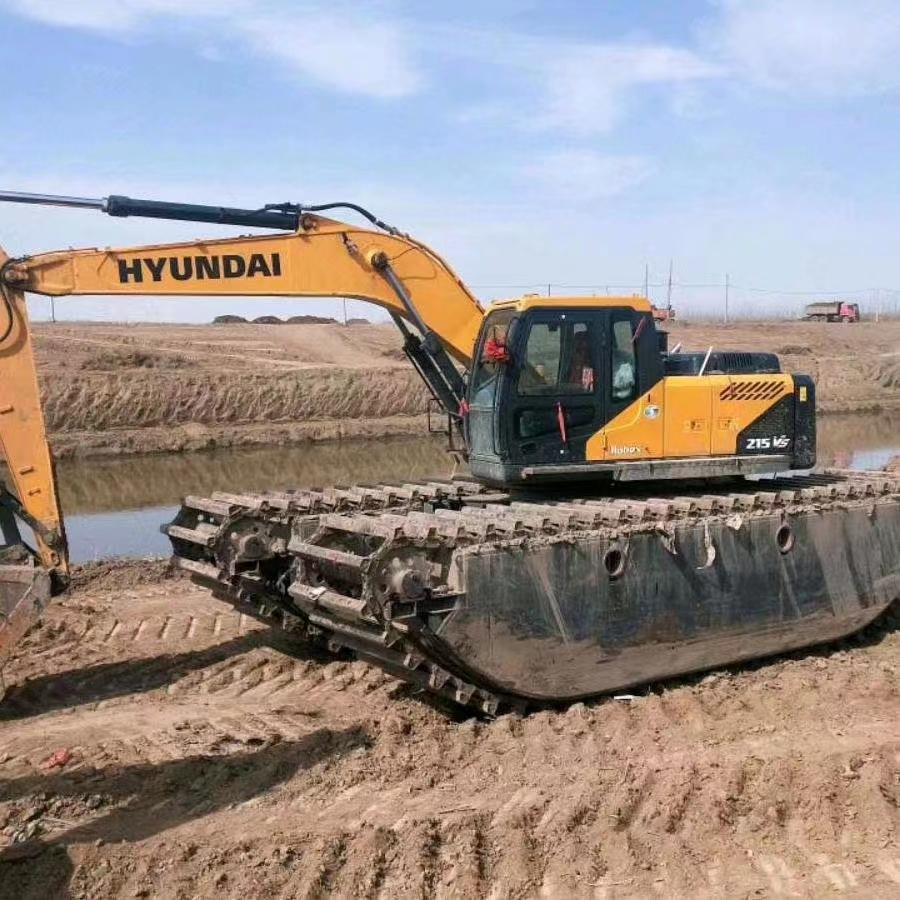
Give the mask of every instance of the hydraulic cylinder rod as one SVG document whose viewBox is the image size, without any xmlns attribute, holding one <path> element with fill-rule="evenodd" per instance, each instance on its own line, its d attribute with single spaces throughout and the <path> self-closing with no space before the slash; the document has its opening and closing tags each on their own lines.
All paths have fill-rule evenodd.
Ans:
<svg viewBox="0 0 900 900">
<path fill-rule="evenodd" d="M 286 211 L 265 209 L 255 210 L 135 199 L 120 195 L 113 195 L 99 199 L 5 191 L 0 191 L 0 201 L 36 205 L 48 205 L 99 210 L 113 216 L 121 217 L 136 216 L 161 219 L 189 221 L 293 231 L 297 230 L 299 222 L 299 211 Z"/>
</svg>

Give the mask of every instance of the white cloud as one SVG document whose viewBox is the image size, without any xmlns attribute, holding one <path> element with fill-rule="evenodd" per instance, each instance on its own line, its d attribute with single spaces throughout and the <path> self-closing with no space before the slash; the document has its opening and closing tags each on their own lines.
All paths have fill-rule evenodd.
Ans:
<svg viewBox="0 0 900 900">
<path fill-rule="evenodd" d="M 408 58 L 407 50 L 411 43 L 403 26 L 395 22 L 382 21 L 364 22 L 324 12 L 306 15 L 242 17 L 237 28 L 259 55 L 277 58 L 300 73 L 341 91 L 383 98 L 399 97 L 414 93 L 422 80 Z"/>
<path fill-rule="evenodd" d="M 109 33 L 123 33 L 135 30 L 148 20 L 156 16 L 171 15 L 199 17 L 211 15 L 231 15 L 244 11 L 248 5 L 247 0 L 191 0 L 189 5 L 182 0 L 77 0 L 73 2 L 61 2 L 57 0 L 5 0 L 5 5 L 22 15 L 56 26 L 81 28 Z"/>
<path fill-rule="evenodd" d="M 1 4 L 25 16 L 56 26 L 86 29 L 120 37 L 162 25 L 168 31 L 212 21 L 220 38 L 231 39 L 248 46 L 257 56 L 278 61 L 300 75 L 342 92 L 380 98 L 398 97 L 415 92 L 421 81 L 412 57 L 413 41 L 404 23 L 364 4 L 329 3 L 313 0 L 288 5 L 267 0 L 85 0 L 0 0 Z M 208 57 L 216 51 L 206 34 L 199 54 Z"/>
<path fill-rule="evenodd" d="M 257 58 L 278 63 L 299 76 L 344 93 L 390 99 L 414 94 L 423 87 L 425 68 L 436 74 L 461 64 L 469 77 L 483 75 L 484 95 L 458 117 L 510 122 L 526 130 L 555 131 L 581 137 L 609 131 L 620 121 L 637 88 L 668 87 L 674 94 L 677 87 L 716 77 L 722 71 L 688 49 L 660 44 L 574 41 L 485 28 L 465 28 L 440 23 L 434 17 L 402 18 L 392 0 L 295 0 L 289 4 L 272 0 L 149 0 L 0 0 L 0 6 L 49 24 L 91 30 L 121 39 L 145 32 L 165 34 L 191 29 L 203 39 L 195 42 L 197 54 L 212 59 L 223 45 L 246 46 Z"/>
<path fill-rule="evenodd" d="M 583 135 L 608 131 L 617 123 L 630 92 L 639 87 L 677 85 L 717 77 L 722 71 L 688 50 L 662 45 L 600 45 L 572 47 L 538 62 L 538 74 L 543 80 L 542 108 L 538 111 L 535 122 L 537 126 Z"/>
<path fill-rule="evenodd" d="M 726 59 L 738 77 L 767 87 L 821 96 L 855 96 L 892 89 L 900 85 L 900 67 L 897 63 L 900 52 L 900 8 L 894 0 L 716 0 L 719 16 L 700 32 L 711 48 Z"/>
<path fill-rule="evenodd" d="M 701 84 L 725 74 L 720 64 L 708 61 L 687 48 L 652 42 L 576 41 L 511 33 L 434 29 L 435 49 L 450 59 L 456 58 L 469 68 L 484 72 L 485 95 L 459 113 L 460 121 L 483 121 L 504 119 L 525 130 L 562 132 L 579 138 L 611 131 L 640 99 L 639 90 L 656 89 L 669 93 L 662 96 L 675 108 L 677 92 L 685 86 Z"/>
<path fill-rule="evenodd" d="M 523 167 L 523 174 L 538 181 L 558 199 L 571 200 L 594 200 L 615 196 L 635 187 L 649 178 L 655 171 L 654 161 L 644 156 L 608 155 L 589 150 L 567 150 L 547 154 L 534 160 Z"/>
</svg>

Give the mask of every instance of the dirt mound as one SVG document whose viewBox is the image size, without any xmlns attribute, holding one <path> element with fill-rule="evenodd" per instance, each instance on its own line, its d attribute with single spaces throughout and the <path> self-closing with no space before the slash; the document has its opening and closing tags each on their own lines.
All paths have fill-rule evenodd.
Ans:
<svg viewBox="0 0 900 900">
<path fill-rule="evenodd" d="M 786 345 L 781 347 L 780 347 L 775 351 L 778 355 L 801 356 L 809 356 L 812 352 L 809 347 L 794 345 Z"/>
<path fill-rule="evenodd" d="M 264 315 L 255 318 L 252 320 L 252 324 L 274 325 L 279 325 L 284 324 L 282 319 L 276 316 L 270 315 Z"/>
<path fill-rule="evenodd" d="M 338 324 L 336 319 L 329 317 L 324 317 L 312 315 L 296 315 L 290 317 L 286 320 L 287 324 L 299 324 L 303 325 L 318 324 Z"/>
<path fill-rule="evenodd" d="M 148 584 L 157 584 L 161 582 L 180 578 L 182 573 L 172 568 L 169 560 L 152 557 L 144 559 L 117 559 L 96 561 L 73 567 L 71 578 L 71 588 L 76 591 L 103 590 L 108 591 Z"/>
<path fill-rule="evenodd" d="M 213 320 L 213 324 L 245 324 L 249 321 L 243 316 L 226 314 L 224 315 L 216 316 Z"/>
<path fill-rule="evenodd" d="M 363 663 L 320 659 L 301 647 L 273 644 L 258 626 L 184 581 L 126 585 L 93 580 L 53 607 L 7 671 L 12 683 L 0 712 L 0 827 L 8 845 L 0 853 L 0 882 L 10 897 L 137 897 L 594 897 L 851 896 L 892 897 L 900 890 L 900 848 L 897 844 L 900 735 L 896 722 L 900 637 L 895 616 L 840 647 L 665 685 L 631 697 L 492 721 L 461 720 Z"/>
</svg>

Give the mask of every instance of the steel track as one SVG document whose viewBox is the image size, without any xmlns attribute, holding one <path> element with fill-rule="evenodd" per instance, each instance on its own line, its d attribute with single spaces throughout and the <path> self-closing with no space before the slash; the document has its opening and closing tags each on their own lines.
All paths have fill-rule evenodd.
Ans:
<svg viewBox="0 0 900 900">
<path fill-rule="evenodd" d="M 569 542 L 589 533 L 605 535 L 613 549 L 626 546 L 631 535 L 655 533 L 670 551 L 678 530 L 725 522 L 736 528 L 745 520 L 779 513 L 787 523 L 792 515 L 900 500 L 900 477 L 886 473 L 829 471 L 813 475 L 749 482 L 692 493 L 569 498 L 562 500 L 521 499 L 463 480 L 246 494 L 217 493 L 208 498 L 186 497 L 175 521 L 162 529 L 172 539 L 174 564 L 243 612 L 287 630 L 323 641 L 334 651 L 346 648 L 395 676 L 431 692 L 493 715 L 503 708 L 519 708 L 530 702 L 469 665 L 440 635 L 442 623 L 466 597 L 454 572 L 460 556 L 519 548 L 526 554 L 533 546 Z M 603 557 L 609 571 L 598 571 L 597 578 L 616 577 L 614 567 L 627 562 L 626 558 Z"/>
</svg>

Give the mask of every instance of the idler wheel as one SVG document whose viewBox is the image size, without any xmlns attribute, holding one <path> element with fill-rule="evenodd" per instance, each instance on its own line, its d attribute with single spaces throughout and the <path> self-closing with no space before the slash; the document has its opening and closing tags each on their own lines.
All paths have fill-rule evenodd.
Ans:
<svg viewBox="0 0 900 900">
<path fill-rule="evenodd" d="M 235 561 L 242 562 L 253 562 L 269 557 L 271 553 L 270 543 L 271 535 L 258 523 L 252 520 L 235 521 L 229 528 L 228 539 Z"/>
<path fill-rule="evenodd" d="M 391 559 L 381 570 L 374 574 L 373 583 L 376 596 L 382 602 L 394 599 L 405 601 L 416 601 L 424 598 L 432 580 L 431 564 L 424 554 L 416 553 L 409 553 Z"/>
</svg>

